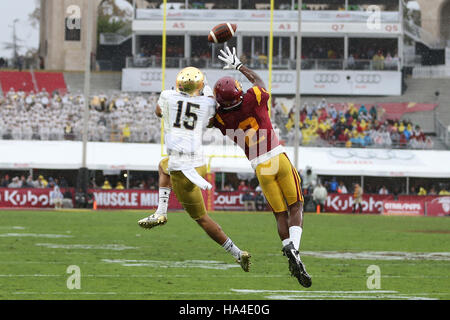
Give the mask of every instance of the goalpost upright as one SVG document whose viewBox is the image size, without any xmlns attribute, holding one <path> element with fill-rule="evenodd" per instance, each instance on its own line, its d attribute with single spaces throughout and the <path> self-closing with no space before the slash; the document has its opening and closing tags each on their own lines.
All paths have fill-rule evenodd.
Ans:
<svg viewBox="0 0 450 320">
<path fill-rule="evenodd" d="M 167 45 L 166 36 L 167 8 L 167 0 L 163 0 L 163 21 L 162 44 L 161 65 L 161 69 L 162 77 L 161 75 L 162 82 L 161 87 L 161 91 L 165 91 L 165 87 L 166 65 L 166 49 Z M 160 135 L 161 153 L 161 157 L 166 157 L 167 155 L 164 151 L 164 121 L 161 117 L 161 131 Z"/>
<path fill-rule="evenodd" d="M 270 95 L 268 102 L 269 116 L 270 118 L 271 116 L 272 104 L 272 92 L 271 94 L 272 86 L 272 79 L 273 57 L 273 27 L 274 5 L 274 0 L 270 0 L 270 22 L 269 43 L 269 48 L 268 69 L 268 74 L 269 72 L 268 79 L 268 91 Z"/>
</svg>

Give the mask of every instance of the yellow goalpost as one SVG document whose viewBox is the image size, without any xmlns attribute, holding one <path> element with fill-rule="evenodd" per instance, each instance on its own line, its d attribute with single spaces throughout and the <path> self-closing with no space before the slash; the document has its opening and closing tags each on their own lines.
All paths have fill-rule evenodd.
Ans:
<svg viewBox="0 0 450 320">
<path fill-rule="evenodd" d="M 165 85 L 166 65 L 166 50 L 167 44 L 166 39 L 166 35 L 167 27 L 166 29 L 167 15 L 167 0 L 163 0 L 163 22 L 162 43 L 161 66 L 162 77 L 161 92 L 165 90 Z M 167 155 L 164 151 L 164 121 L 161 117 L 161 131 L 160 135 L 161 153 L 161 157 L 166 157 Z"/>
</svg>

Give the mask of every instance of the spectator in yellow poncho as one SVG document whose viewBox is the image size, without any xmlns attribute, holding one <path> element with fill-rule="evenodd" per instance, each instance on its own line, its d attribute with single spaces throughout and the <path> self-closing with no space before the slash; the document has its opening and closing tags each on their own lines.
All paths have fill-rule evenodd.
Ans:
<svg viewBox="0 0 450 320">
<path fill-rule="evenodd" d="M 108 190 L 112 189 L 109 181 L 107 180 L 105 180 L 103 185 L 102 188 L 102 189 L 107 190 Z"/>
<path fill-rule="evenodd" d="M 131 134 L 131 131 L 129 126 L 128 123 L 123 127 L 122 132 L 122 138 L 123 142 L 128 142 L 130 138 Z"/>
<path fill-rule="evenodd" d="M 122 182 L 119 181 L 116 186 L 117 191 L 118 190 L 122 190 L 125 189 L 122 183 Z"/>
<path fill-rule="evenodd" d="M 418 195 L 427 195 L 427 191 L 422 187 L 420 187 L 419 190 Z"/>
</svg>

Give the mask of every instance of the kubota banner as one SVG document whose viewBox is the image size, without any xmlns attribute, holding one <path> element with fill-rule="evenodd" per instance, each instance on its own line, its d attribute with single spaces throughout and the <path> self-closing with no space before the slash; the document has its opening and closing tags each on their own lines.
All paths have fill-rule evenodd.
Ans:
<svg viewBox="0 0 450 320">
<path fill-rule="evenodd" d="M 353 194 L 329 194 L 327 200 L 325 204 L 325 211 L 335 213 L 352 213 L 355 202 L 353 198 Z M 390 195 L 364 194 L 362 198 L 362 213 L 379 213 L 382 211 L 383 201 L 394 198 Z M 359 212 L 359 208 L 357 208 L 356 212 Z"/>
<path fill-rule="evenodd" d="M 7 208 L 48 208 L 53 206 L 50 203 L 50 192 L 53 191 L 53 188 L 44 188 L 26 189 L 4 188 L 0 188 L 0 207 Z M 63 194 L 68 190 L 73 194 L 73 189 L 60 189 Z"/>
</svg>

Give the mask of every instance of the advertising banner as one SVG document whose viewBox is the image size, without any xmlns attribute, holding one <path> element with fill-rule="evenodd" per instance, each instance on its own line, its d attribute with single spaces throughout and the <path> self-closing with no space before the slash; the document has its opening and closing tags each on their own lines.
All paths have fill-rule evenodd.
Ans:
<svg viewBox="0 0 450 320">
<path fill-rule="evenodd" d="M 158 207 L 159 199 L 159 190 L 135 190 L 131 189 L 125 190 L 95 190 L 93 189 L 88 191 L 93 194 L 96 202 L 97 208 L 102 209 L 154 209 Z M 215 183 L 210 182 L 215 180 L 215 173 L 208 173 L 205 179 L 213 185 L 213 189 L 201 191 L 205 202 L 206 209 L 209 211 L 214 211 L 214 199 Z M 172 192 L 169 201 L 169 210 L 181 210 L 182 206 L 179 201 L 178 201 L 174 192 Z"/>
<path fill-rule="evenodd" d="M 391 200 L 383 201 L 383 206 L 382 215 L 395 215 L 412 216 L 425 215 L 425 202 L 419 199 L 415 201 L 407 201 L 401 200 L 397 201 Z"/>
<path fill-rule="evenodd" d="M 329 70 L 325 71 L 305 70 L 301 73 L 301 94 L 308 94 L 333 95 L 401 95 L 401 72 L 393 71 L 355 71 L 347 70 L 337 71 Z M 122 90 L 128 92 L 160 92 L 162 87 L 162 76 L 161 69 L 157 68 L 124 68 L 122 74 Z M 281 71 L 275 70 L 272 73 L 272 94 L 295 94 L 296 74 L 295 70 L 285 70 Z M 241 74 L 231 71 L 224 71 L 220 69 L 204 69 L 205 74 L 207 74 L 208 82 L 212 85 L 219 79 L 224 76 L 230 76 L 234 77 L 242 83 L 243 87 L 247 89 L 251 87 L 250 82 Z M 180 69 L 166 69 L 166 73 L 165 88 L 172 88 L 175 83 L 175 79 Z M 258 73 L 267 85 L 269 77 L 268 70 L 257 70 Z"/>
<path fill-rule="evenodd" d="M 395 201 L 392 195 L 364 194 L 362 202 L 362 212 L 372 214 L 425 216 L 450 216 L 450 197 L 438 196 L 399 196 L 399 200 Z M 157 208 L 159 195 L 157 190 L 110 190 L 92 189 L 88 191 L 93 194 L 97 205 L 97 209 L 128 209 L 153 210 Z M 17 208 L 52 208 L 53 206 L 50 202 L 50 192 L 54 189 L 50 188 L 19 189 L 7 188 L 0 188 L 0 208 L 6 208 L 10 209 Z M 244 193 L 239 191 L 203 191 L 203 197 L 208 211 L 218 210 L 229 211 L 245 211 L 245 205 L 243 199 Z M 353 194 L 329 194 L 325 206 L 325 212 L 338 213 L 352 213 L 354 203 Z M 173 191 L 169 201 L 169 210 L 182 210 L 182 206 L 178 201 Z M 256 204 L 256 211 L 271 211 L 266 201 Z M 73 199 L 74 189 L 61 189 L 62 193 L 69 192 Z"/>
<path fill-rule="evenodd" d="M 50 203 L 50 194 L 53 190 L 53 188 L 40 188 L 26 189 L 4 188 L 0 188 L 0 208 L 49 208 L 53 206 Z M 67 191 L 69 191 L 73 194 L 73 189 L 60 189 L 63 194 Z"/>
<path fill-rule="evenodd" d="M 234 211 L 244 210 L 244 204 L 242 200 L 242 192 L 237 191 L 234 191 L 230 192 L 216 192 L 215 195 L 214 205 L 216 210 L 236 210 Z"/>
<path fill-rule="evenodd" d="M 340 213 L 352 213 L 355 202 L 353 198 L 353 194 L 329 194 L 326 201 L 325 206 L 325 212 Z M 392 199 L 392 195 L 364 194 L 362 200 L 362 213 L 369 213 L 374 214 L 382 212 L 383 202 L 388 199 Z M 359 213 L 359 208 L 355 211 Z"/>
<path fill-rule="evenodd" d="M 429 216 L 450 216 L 450 197 L 440 197 L 426 202 L 426 215 Z"/>
<path fill-rule="evenodd" d="M 270 10 L 232 10 L 226 9 L 214 10 L 199 10 L 169 9 L 167 15 L 167 20 L 197 21 L 201 20 L 226 21 L 270 21 Z M 375 13 L 368 11 L 342 11 L 322 10 L 320 11 L 302 11 L 302 21 L 307 22 L 365 22 L 374 17 Z M 136 9 L 136 19 L 141 20 L 163 20 L 163 11 L 156 9 Z M 289 21 L 294 22 L 298 21 L 298 14 L 297 10 L 274 10 L 274 21 Z M 399 12 L 392 12 L 380 11 L 377 17 L 383 23 L 399 23 Z"/>
</svg>

